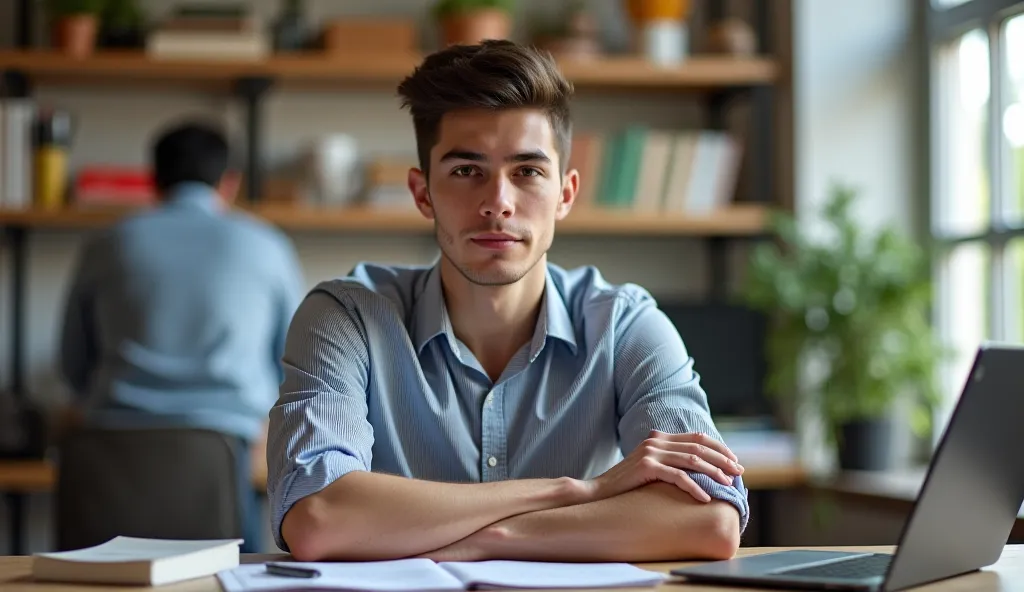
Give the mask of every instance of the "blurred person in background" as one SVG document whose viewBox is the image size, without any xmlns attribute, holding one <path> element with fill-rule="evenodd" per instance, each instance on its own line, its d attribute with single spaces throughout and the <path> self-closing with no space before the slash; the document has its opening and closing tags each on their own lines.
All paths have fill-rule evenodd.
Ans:
<svg viewBox="0 0 1024 592">
<path fill-rule="evenodd" d="M 247 480 L 256 464 L 265 462 L 266 420 L 283 377 L 281 359 L 287 328 L 305 289 L 300 266 L 289 238 L 278 230 L 230 207 L 240 186 L 240 175 L 229 167 L 229 145 L 223 133 L 215 127 L 189 122 L 162 131 L 152 147 L 152 165 L 158 197 L 157 207 L 128 217 L 84 245 L 72 273 L 60 337 L 60 371 L 74 392 L 77 421 L 100 427 L 181 427 L 210 429 L 235 437 L 241 442 L 240 468 Z M 254 495 L 245 508 L 245 551 L 257 551 L 262 525 Z"/>
</svg>

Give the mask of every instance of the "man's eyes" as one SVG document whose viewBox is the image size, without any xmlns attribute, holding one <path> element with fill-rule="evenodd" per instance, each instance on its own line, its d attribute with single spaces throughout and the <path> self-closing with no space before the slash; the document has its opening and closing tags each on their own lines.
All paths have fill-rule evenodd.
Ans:
<svg viewBox="0 0 1024 592">
<path fill-rule="evenodd" d="M 471 177 L 480 174 L 478 167 L 470 165 L 463 165 L 453 168 L 450 175 L 457 177 Z M 537 167 L 525 166 L 516 170 L 514 174 L 518 176 L 527 177 L 539 177 L 543 176 L 543 171 Z"/>
</svg>

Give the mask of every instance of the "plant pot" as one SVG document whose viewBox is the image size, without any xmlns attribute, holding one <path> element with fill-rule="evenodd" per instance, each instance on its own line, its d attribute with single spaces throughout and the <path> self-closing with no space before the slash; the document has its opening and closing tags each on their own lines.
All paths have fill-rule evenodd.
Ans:
<svg viewBox="0 0 1024 592">
<path fill-rule="evenodd" d="M 442 30 L 442 41 L 445 46 L 460 44 L 473 45 L 488 39 L 507 39 L 510 35 L 512 23 L 511 18 L 507 12 L 497 9 L 479 9 L 444 17 L 441 22 Z"/>
<path fill-rule="evenodd" d="M 134 49 L 144 47 L 145 35 L 141 28 L 133 26 L 124 27 L 118 26 L 109 26 L 102 29 L 99 36 L 99 46 L 112 49 Z"/>
<path fill-rule="evenodd" d="M 99 21 L 95 15 L 84 14 L 82 15 L 72 15 L 59 18 L 54 24 L 53 36 L 54 40 L 54 46 L 70 56 L 76 58 L 83 58 L 92 54 L 95 50 L 98 33 Z"/>
<path fill-rule="evenodd" d="M 845 470 L 881 471 L 890 469 L 893 464 L 893 435 L 894 426 L 892 420 L 885 418 L 878 419 L 858 420 L 841 425 L 839 429 L 838 453 L 840 469 Z"/>
</svg>

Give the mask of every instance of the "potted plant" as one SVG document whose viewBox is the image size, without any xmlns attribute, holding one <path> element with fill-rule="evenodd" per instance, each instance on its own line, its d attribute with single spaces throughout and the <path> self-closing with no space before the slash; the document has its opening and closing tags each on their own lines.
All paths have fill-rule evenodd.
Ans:
<svg viewBox="0 0 1024 592">
<path fill-rule="evenodd" d="M 930 433 L 933 410 L 938 401 L 937 364 L 946 353 L 934 336 L 928 313 L 932 289 L 928 258 L 922 249 L 890 227 L 871 235 L 856 225 L 850 214 L 856 191 L 837 185 L 822 212 L 828 237 L 814 241 L 790 215 L 775 214 L 771 226 L 782 245 L 764 242 L 753 253 L 744 295 L 749 306 L 765 312 L 772 321 L 766 350 L 769 366 L 766 388 L 775 395 L 798 394 L 823 421 L 827 435 L 837 447 L 841 469 L 881 470 L 892 464 L 891 438 L 896 428 L 893 418 L 897 403 L 909 401 L 911 427 L 919 437 Z"/>
<path fill-rule="evenodd" d="M 144 17 L 137 0 L 106 0 L 106 5 L 102 15 L 102 20 L 100 36 L 100 46 L 108 48 L 136 48 L 144 46 Z"/>
<path fill-rule="evenodd" d="M 104 0 L 48 0 L 48 14 L 51 19 L 54 45 L 70 56 L 78 58 L 86 57 L 94 51 L 98 35 L 100 16 L 105 5 Z"/>
<path fill-rule="evenodd" d="M 442 43 L 446 46 L 458 44 L 475 44 L 487 39 L 507 39 L 510 35 L 512 24 L 511 14 L 514 7 L 514 0 L 441 0 L 434 6 L 434 15 L 441 25 Z"/>
</svg>

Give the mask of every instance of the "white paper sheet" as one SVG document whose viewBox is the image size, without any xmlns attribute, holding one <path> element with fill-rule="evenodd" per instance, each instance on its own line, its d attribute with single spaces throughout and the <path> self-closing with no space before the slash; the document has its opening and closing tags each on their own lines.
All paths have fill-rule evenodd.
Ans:
<svg viewBox="0 0 1024 592">
<path fill-rule="evenodd" d="M 279 576 L 267 573 L 265 565 L 261 564 L 244 565 L 216 574 L 226 592 L 253 592 L 298 589 L 306 590 L 329 589 L 364 592 L 459 591 L 465 589 L 458 580 L 427 558 L 376 562 L 319 563 L 305 563 L 297 562 L 288 564 L 303 567 L 311 567 L 322 572 L 319 577 L 309 579 Z"/>
<path fill-rule="evenodd" d="M 483 588 L 603 588 L 655 586 L 667 578 L 666 574 L 644 570 L 627 563 L 567 563 L 504 561 L 485 561 L 481 562 L 447 562 L 440 565 L 450 571 L 468 586 Z"/>
<path fill-rule="evenodd" d="M 511 561 L 489 561 L 473 563 L 437 563 L 421 558 L 373 562 L 346 562 L 288 563 L 295 566 L 315 568 L 322 574 L 315 578 L 300 578 L 280 576 L 268 573 L 264 564 L 243 565 L 216 574 L 225 592 L 273 592 L 287 590 L 316 590 L 329 589 L 353 592 L 462 591 L 473 585 L 482 588 L 603 588 L 656 586 L 667 578 L 665 574 L 640 569 L 625 563 L 546 563 Z"/>
</svg>

